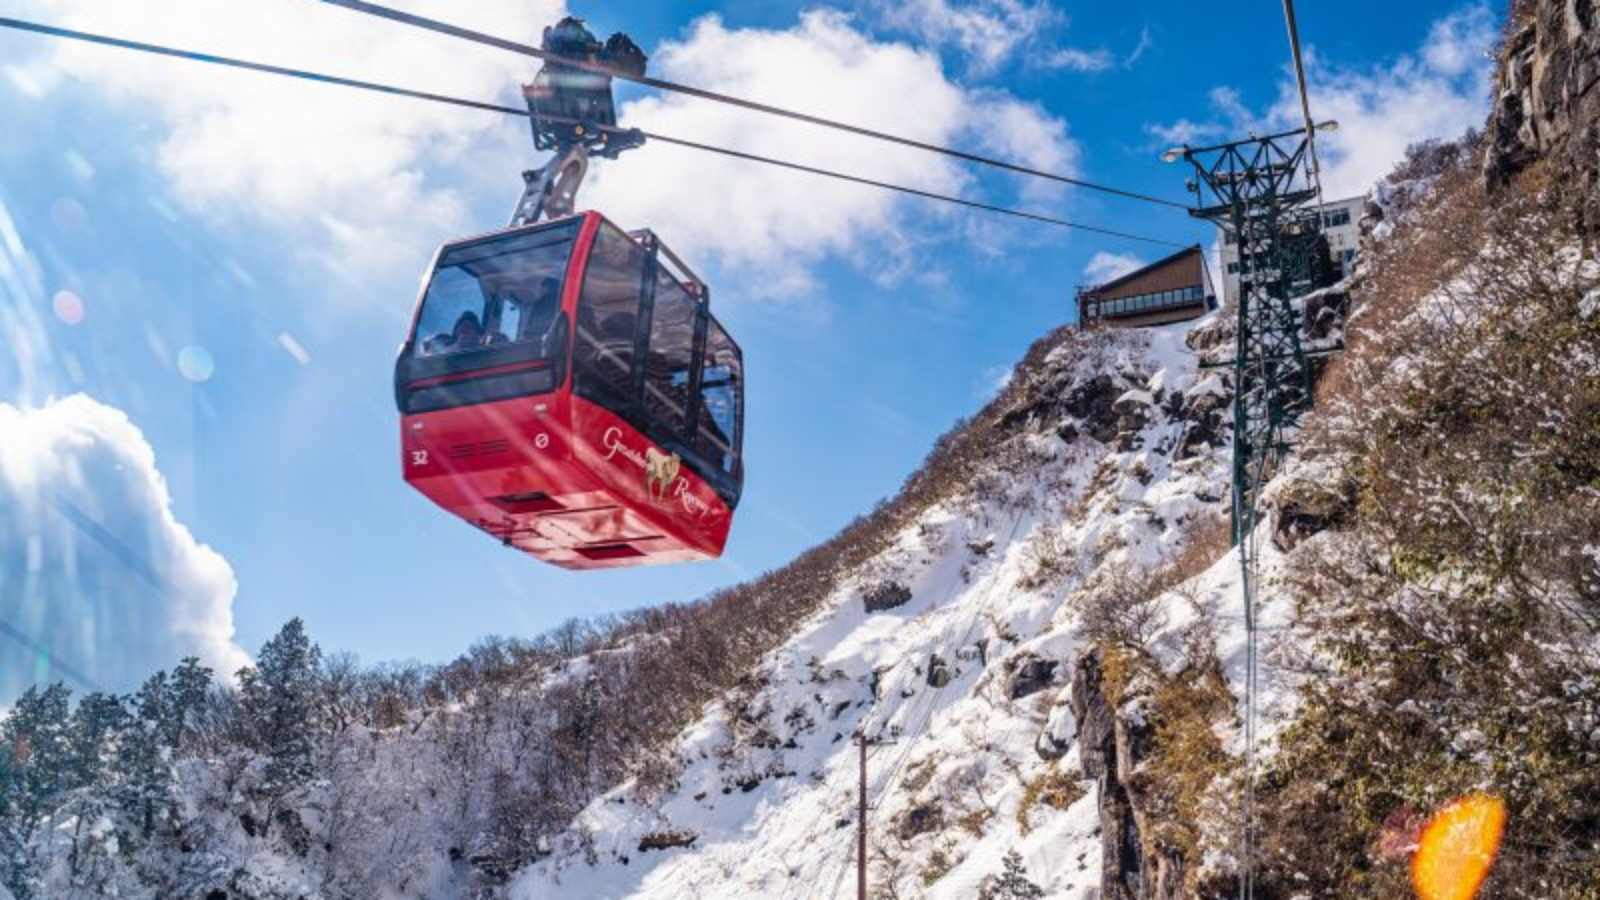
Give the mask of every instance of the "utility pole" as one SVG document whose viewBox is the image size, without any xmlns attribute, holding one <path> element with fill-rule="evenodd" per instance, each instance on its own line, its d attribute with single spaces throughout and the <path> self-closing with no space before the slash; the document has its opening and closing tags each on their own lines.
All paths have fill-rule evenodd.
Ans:
<svg viewBox="0 0 1600 900">
<path fill-rule="evenodd" d="M 857 900 L 867 900 L 867 819 L 869 807 L 867 792 L 868 788 L 868 772 L 867 763 L 869 746 L 889 745 L 898 743 L 892 739 L 868 738 L 864 731 L 858 731 L 852 739 L 859 749 L 858 835 L 857 846 Z"/>
<path fill-rule="evenodd" d="M 867 900 L 867 815 L 868 811 L 867 788 L 867 755 L 869 742 L 864 732 L 860 732 L 855 736 L 859 749 L 859 767 L 860 773 L 858 803 L 858 887 L 857 894 L 858 900 Z"/>
</svg>

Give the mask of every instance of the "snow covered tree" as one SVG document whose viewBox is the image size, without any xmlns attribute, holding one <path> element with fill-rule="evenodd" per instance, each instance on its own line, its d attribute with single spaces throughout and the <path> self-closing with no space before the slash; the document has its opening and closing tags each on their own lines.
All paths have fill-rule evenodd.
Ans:
<svg viewBox="0 0 1600 900">
<path fill-rule="evenodd" d="M 163 730 L 163 739 L 167 746 L 176 749 L 186 746 L 191 737 L 200 729 L 209 705 L 213 670 L 201 665 L 198 657 L 185 657 L 172 675 L 168 689 L 169 715 Z"/>
<path fill-rule="evenodd" d="M 78 704 L 71 721 L 69 736 L 71 762 L 69 766 L 69 787 L 85 786 L 99 789 L 117 775 L 116 766 L 119 745 L 130 722 L 130 716 L 122 698 L 97 692 L 85 696 Z"/>
<path fill-rule="evenodd" d="M 163 740 L 171 719 L 171 701 L 169 681 L 165 671 L 159 671 L 147 679 L 133 698 L 134 709 L 126 737 L 120 749 L 119 766 L 123 778 L 115 792 L 119 805 L 137 822 L 141 834 L 147 838 L 153 832 L 158 816 L 170 807 L 173 789 L 170 748 Z"/>
<path fill-rule="evenodd" d="M 302 786 L 312 778 L 314 733 L 318 716 L 320 649 L 306 634 L 302 620 L 297 617 L 289 621 L 276 636 L 263 645 L 255 667 L 240 669 L 240 708 L 247 731 L 255 736 L 256 747 L 268 760 L 262 792 L 277 800 Z"/>
<path fill-rule="evenodd" d="M 33 686 L 20 697 L 9 715 L 0 724 L 0 882 L 22 900 L 36 896 L 39 874 L 30 848 L 41 821 L 60 801 L 69 784 L 72 755 L 70 723 L 70 690 L 58 682 L 41 691 Z"/>
<path fill-rule="evenodd" d="M 1003 870 L 1000 875 L 987 877 L 979 891 L 979 900 L 1041 900 L 1045 895 L 1043 889 L 1028 879 L 1025 867 L 1019 853 L 1011 849 L 1003 859 Z"/>
<path fill-rule="evenodd" d="M 359 719 L 361 711 L 361 671 L 358 658 L 350 652 L 335 652 L 324 658 L 320 675 L 320 690 L 318 700 L 318 715 L 332 733 L 338 733 Z"/>
<path fill-rule="evenodd" d="M 122 697 L 96 692 L 87 695 L 79 701 L 69 723 L 68 743 L 69 759 L 66 771 L 64 801 L 53 813 L 62 824 L 56 827 L 57 836 L 70 841 L 67 862 L 73 885 L 95 895 L 106 894 L 104 879 L 112 869 L 111 859 L 116 843 L 110 837 L 113 823 L 108 815 L 114 808 L 110 787 L 120 780 L 119 751 L 132 720 Z"/>
</svg>

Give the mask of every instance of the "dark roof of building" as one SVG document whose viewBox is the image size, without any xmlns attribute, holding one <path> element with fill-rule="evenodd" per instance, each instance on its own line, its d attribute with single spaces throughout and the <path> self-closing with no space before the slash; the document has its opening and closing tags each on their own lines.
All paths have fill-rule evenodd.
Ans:
<svg viewBox="0 0 1600 900">
<path fill-rule="evenodd" d="M 1153 270 L 1157 269 L 1181 260 L 1192 254 L 1199 254 L 1203 251 L 1201 245 L 1197 243 L 1168 256 L 1122 275 L 1110 281 L 1094 286 L 1091 290 L 1095 293 L 1105 292 Z"/>
</svg>

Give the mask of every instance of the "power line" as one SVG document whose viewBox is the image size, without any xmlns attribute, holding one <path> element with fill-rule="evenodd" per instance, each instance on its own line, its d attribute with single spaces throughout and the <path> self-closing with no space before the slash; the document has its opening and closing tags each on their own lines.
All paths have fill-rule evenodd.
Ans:
<svg viewBox="0 0 1600 900">
<path fill-rule="evenodd" d="M 1055 181 L 1130 199 L 1186 210 L 1186 204 L 1079 179 L 842 122 L 704 89 L 641 75 L 635 76 L 615 71 L 601 65 L 548 52 L 540 48 L 361 0 L 319 0 L 325 3 L 414 27 L 603 75 L 664 91 L 682 94 L 919 149 L 1013 172 Z"/>
<path fill-rule="evenodd" d="M 533 115 L 524 109 L 303 70 L 169 47 L 0 17 L 0 27 L 141 52 L 333 85 L 527 118 Z M 1136 241 L 1169 246 L 1184 246 L 1179 243 L 1076 222 L 866 178 L 652 132 L 639 132 L 648 139 L 849 182 L 1057 226 Z M 545 116 L 545 120 L 559 124 L 582 124 L 575 120 Z M 629 129 L 604 129 L 621 134 Z"/>
</svg>

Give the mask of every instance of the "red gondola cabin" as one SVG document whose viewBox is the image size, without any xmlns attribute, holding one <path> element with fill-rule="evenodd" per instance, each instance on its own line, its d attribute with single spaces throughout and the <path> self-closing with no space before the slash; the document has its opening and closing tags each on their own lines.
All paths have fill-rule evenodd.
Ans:
<svg viewBox="0 0 1600 900">
<path fill-rule="evenodd" d="M 582 569 L 709 559 L 722 553 L 742 484 L 743 373 L 740 349 L 708 309 L 709 291 L 651 232 L 624 233 L 597 213 L 590 212 L 447 243 L 437 253 L 397 362 L 395 378 L 404 478 L 433 502 L 500 540 L 558 566 Z"/>
</svg>

